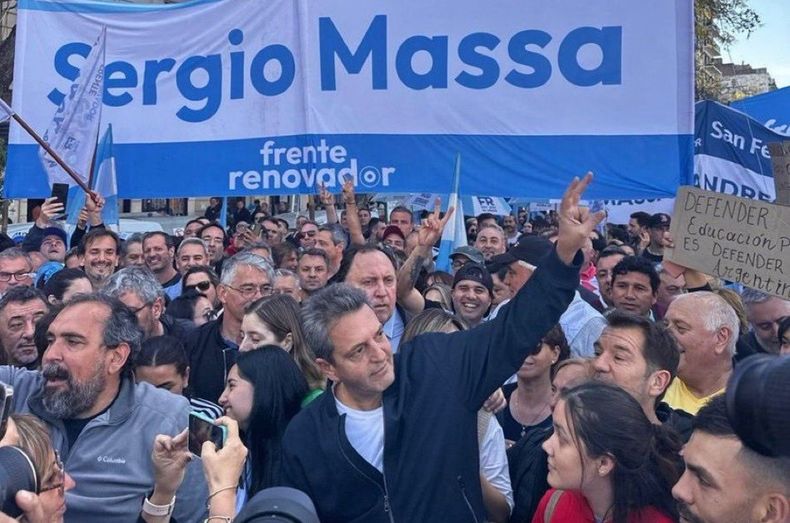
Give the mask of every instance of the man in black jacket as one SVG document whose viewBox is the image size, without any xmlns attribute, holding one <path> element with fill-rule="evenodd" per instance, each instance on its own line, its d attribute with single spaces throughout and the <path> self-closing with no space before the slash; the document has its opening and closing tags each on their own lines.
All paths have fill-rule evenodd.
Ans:
<svg viewBox="0 0 790 523">
<path fill-rule="evenodd" d="M 394 358 L 380 321 L 362 292 L 343 284 L 331 286 L 309 299 L 302 314 L 305 333 L 323 371 L 335 386 L 295 417 L 285 433 L 283 448 L 283 464 L 286 483 L 306 492 L 315 503 L 321 522 L 428 521 L 483 521 L 485 517 L 478 466 L 477 409 L 536 350 L 542 337 L 557 321 L 574 296 L 582 256 L 580 249 L 603 214 L 591 214 L 578 204 L 584 189 L 592 181 L 589 174 L 583 181 L 574 180 L 566 192 L 560 209 L 560 232 L 556 246 L 530 280 L 494 320 L 464 333 L 423 335 L 404 345 Z M 437 212 L 422 226 L 438 238 L 451 212 L 440 221 Z"/>
</svg>

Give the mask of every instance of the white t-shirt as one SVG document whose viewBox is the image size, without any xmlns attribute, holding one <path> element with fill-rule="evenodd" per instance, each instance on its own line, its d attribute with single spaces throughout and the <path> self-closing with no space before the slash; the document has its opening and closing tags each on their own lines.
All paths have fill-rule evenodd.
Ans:
<svg viewBox="0 0 790 523">
<path fill-rule="evenodd" d="M 335 398 L 338 413 L 346 415 L 345 428 L 346 434 L 350 443 L 360 456 L 377 469 L 383 474 L 384 429 L 383 406 L 369 411 L 363 411 L 350 408 Z"/>
<path fill-rule="evenodd" d="M 493 487 L 505 496 L 511 512 L 514 506 L 514 502 L 503 431 L 495 416 L 491 416 L 483 440 L 480 445 L 479 452 L 480 471 Z"/>
</svg>

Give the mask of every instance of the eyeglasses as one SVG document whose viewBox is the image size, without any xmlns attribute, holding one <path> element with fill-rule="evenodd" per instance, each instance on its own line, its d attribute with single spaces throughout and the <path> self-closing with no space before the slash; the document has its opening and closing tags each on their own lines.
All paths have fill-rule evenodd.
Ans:
<svg viewBox="0 0 790 523">
<path fill-rule="evenodd" d="M 211 285 L 211 281 L 205 280 L 207 281 L 202 281 L 192 285 L 186 285 L 184 288 L 185 291 L 188 290 L 196 289 L 202 292 L 208 291 Z"/>
<path fill-rule="evenodd" d="M 38 493 L 41 494 L 45 492 L 57 489 L 59 496 L 64 496 L 65 492 L 65 470 L 64 465 L 57 450 L 54 451 L 55 457 L 56 476 L 53 478 L 56 482 L 55 484 L 50 486 L 41 488 Z"/>
<path fill-rule="evenodd" d="M 152 305 L 152 303 L 148 303 L 144 304 L 139 307 L 135 308 L 129 307 L 129 308 L 135 315 L 144 309 Z"/>
<path fill-rule="evenodd" d="M 254 297 L 258 292 L 262 296 L 269 296 L 272 294 L 273 288 L 271 284 L 254 285 L 255 284 L 247 284 L 242 286 L 239 288 L 233 287 L 229 285 L 224 285 L 227 287 L 235 291 L 240 293 L 244 298 L 249 298 Z"/>
<path fill-rule="evenodd" d="M 18 272 L 16 273 L 0 272 L 0 282 L 6 282 L 10 281 L 12 277 L 19 282 L 35 277 L 36 272 Z"/>
</svg>

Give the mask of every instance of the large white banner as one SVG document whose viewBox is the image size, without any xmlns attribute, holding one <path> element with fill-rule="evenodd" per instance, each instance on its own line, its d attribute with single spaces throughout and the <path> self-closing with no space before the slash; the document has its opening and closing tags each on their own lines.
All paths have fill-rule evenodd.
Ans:
<svg viewBox="0 0 790 523">
<path fill-rule="evenodd" d="M 183 4 L 148 6 L 114 3 L 19 0 L 13 107 L 37 129 L 43 129 L 77 75 L 100 27 L 107 26 L 103 126 L 113 125 L 120 194 L 124 197 L 313 192 L 318 181 L 337 189 L 348 176 L 365 192 L 450 192 L 454 159 L 459 152 L 464 160 L 461 194 L 558 198 L 570 177 L 592 170 L 598 174 L 590 198 L 660 197 L 673 194 L 677 186 L 690 180 L 693 111 L 692 0 L 633 2 L 629 0 L 504 0 L 492 3 L 467 0 L 403 1 L 323 0 L 317 3 L 294 0 L 198 0 Z M 45 190 L 31 159 L 32 141 L 14 125 L 12 129 L 7 191 L 12 196 L 38 196 Z"/>
</svg>

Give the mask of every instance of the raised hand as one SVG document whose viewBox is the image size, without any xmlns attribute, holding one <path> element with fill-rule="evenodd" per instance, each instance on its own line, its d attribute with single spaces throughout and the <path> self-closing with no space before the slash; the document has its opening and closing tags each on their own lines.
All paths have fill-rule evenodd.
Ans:
<svg viewBox="0 0 790 523">
<path fill-rule="evenodd" d="M 165 492 L 172 496 L 182 483 L 187 465 L 191 460 L 192 456 L 188 449 L 188 430 L 186 429 L 174 437 L 160 434 L 156 437 L 151 456 L 154 472 L 156 490 Z"/>
<path fill-rule="evenodd" d="M 46 228 L 53 218 L 64 211 L 64 207 L 63 203 L 58 201 L 56 197 L 51 197 L 44 200 L 40 207 L 40 213 L 35 223 L 39 228 Z"/>
<path fill-rule="evenodd" d="M 441 202 L 441 198 L 436 198 L 434 207 L 434 211 L 423 223 L 417 232 L 418 234 L 418 246 L 425 248 L 432 247 L 441 237 L 444 228 L 454 213 L 454 208 L 450 206 L 444 216 L 440 218 Z"/>
<path fill-rule="evenodd" d="M 236 485 L 241 474 L 247 454 L 247 449 L 242 442 L 239 436 L 238 422 L 228 417 L 224 416 L 214 421 L 215 425 L 224 425 L 227 429 L 227 438 L 222 448 L 218 450 L 211 441 L 206 441 L 203 445 L 201 455 L 204 472 L 211 493 L 218 489 Z"/>
<path fill-rule="evenodd" d="M 329 191 L 325 185 L 319 182 L 319 200 L 321 204 L 327 207 L 329 206 L 333 206 L 335 202 L 334 197 Z"/>
<path fill-rule="evenodd" d="M 575 255 L 587 242 L 591 233 L 603 219 L 605 215 L 604 210 L 593 213 L 586 207 L 580 205 L 580 201 L 583 194 L 593 177 L 592 173 L 588 172 L 581 180 L 576 176 L 566 190 L 561 202 L 558 214 L 559 224 L 559 230 L 556 251 L 561 260 L 568 265 L 572 264 Z"/>
<path fill-rule="evenodd" d="M 342 190 L 343 200 L 346 205 L 354 205 L 356 204 L 354 187 L 353 180 L 349 178 L 346 178 L 343 183 Z"/>
</svg>

